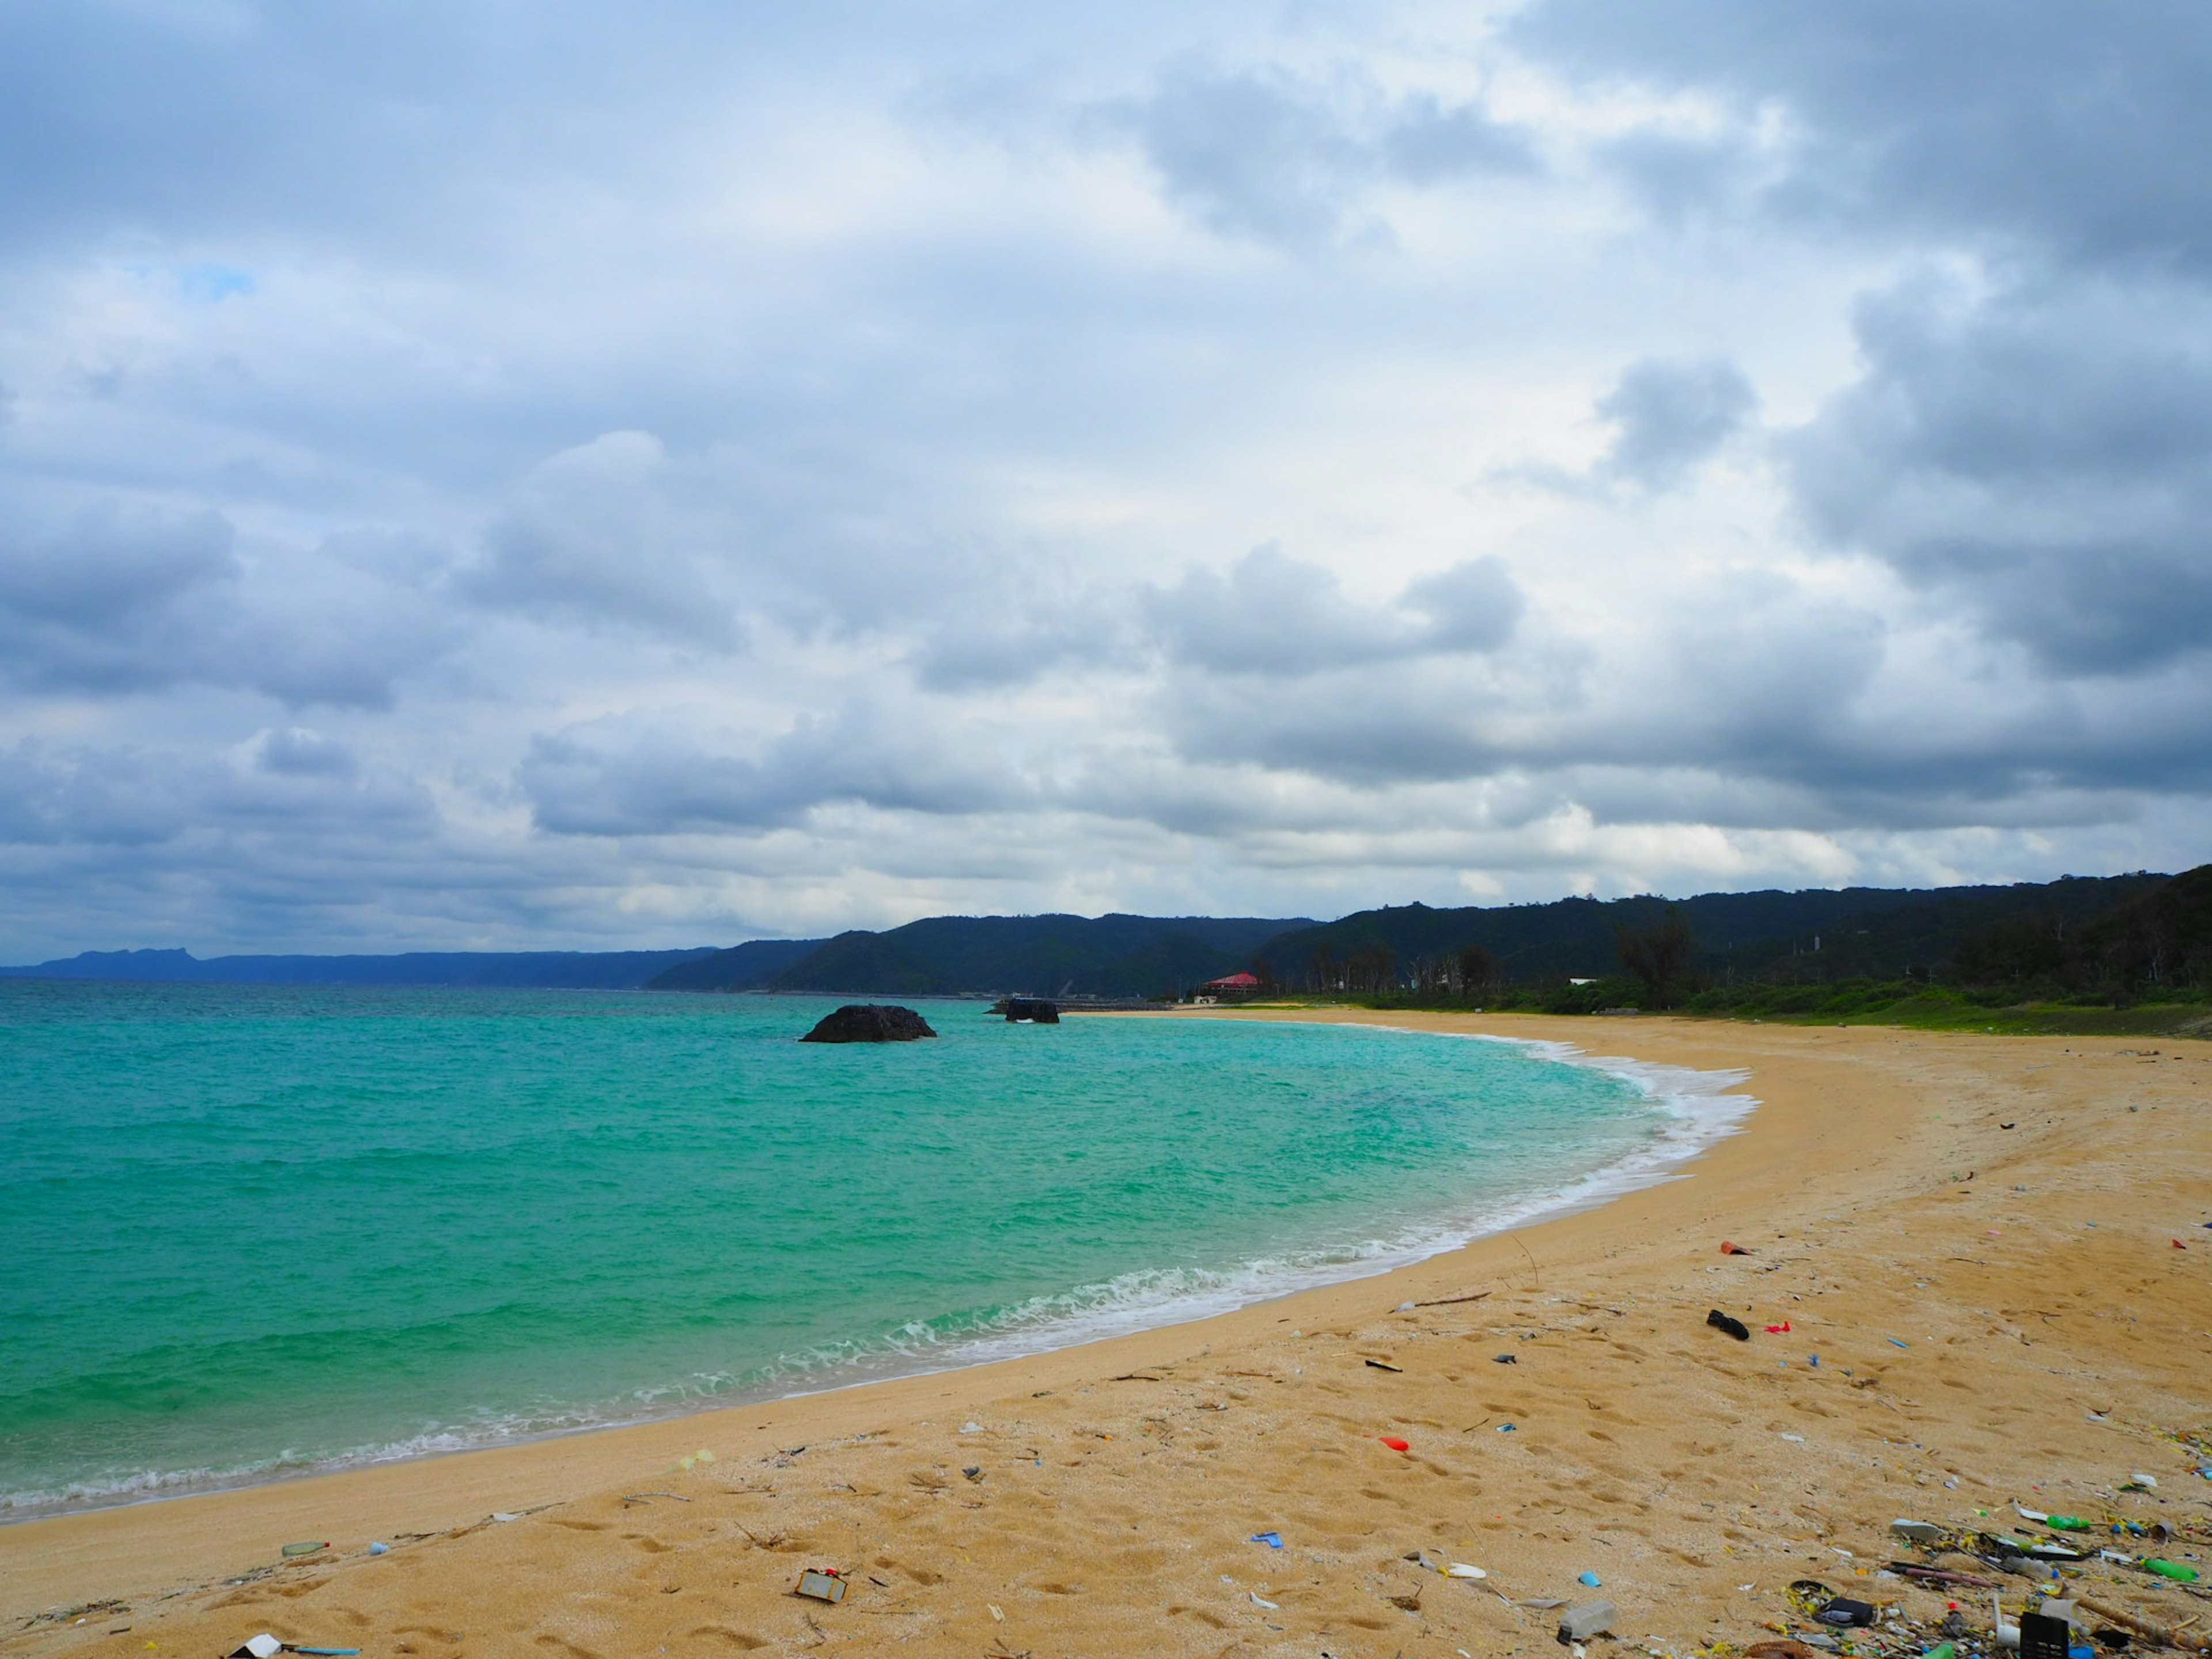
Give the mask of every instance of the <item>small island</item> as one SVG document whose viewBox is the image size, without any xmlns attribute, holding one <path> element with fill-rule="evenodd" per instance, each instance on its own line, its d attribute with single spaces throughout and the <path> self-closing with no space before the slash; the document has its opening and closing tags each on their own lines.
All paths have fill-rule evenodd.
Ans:
<svg viewBox="0 0 2212 1659">
<path fill-rule="evenodd" d="M 903 1006 L 879 1005 L 846 1005 L 824 1018 L 800 1041 L 811 1042 L 877 1042 L 912 1041 L 938 1035 L 917 1012 Z"/>
</svg>

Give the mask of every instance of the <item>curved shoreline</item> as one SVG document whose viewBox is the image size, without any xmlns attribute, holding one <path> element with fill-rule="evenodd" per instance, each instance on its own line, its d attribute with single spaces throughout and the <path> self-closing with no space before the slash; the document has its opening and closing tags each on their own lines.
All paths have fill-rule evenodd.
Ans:
<svg viewBox="0 0 2212 1659">
<path fill-rule="evenodd" d="M 2094 1040 L 1597 1019 L 1358 1013 L 1364 1023 L 1601 1047 L 1657 1063 L 1755 1073 L 1760 1109 L 1666 1181 L 1394 1270 L 1208 1318 L 1018 1359 L 548 1441 L 26 1522 L 0 1532 L 7 1614 L 118 1596 L 137 1606 L 128 1635 L 46 1626 L 0 1641 L 0 1652 L 229 1645 L 263 1627 L 307 1643 L 354 1626 L 392 1651 L 411 1621 L 471 1632 L 469 1650 L 719 1652 L 715 1644 L 813 1646 L 786 1568 L 840 1562 L 858 1571 L 857 1605 L 896 1618 L 908 1653 L 1220 1651 L 1229 1633 L 1336 1632 L 1330 1651 L 1368 1654 L 1400 1619 L 1477 1653 L 1550 1636 L 1497 1599 L 1435 1590 L 1416 1616 L 1376 1599 L 1416 1543 L 1484 1564 L 1516 1595 L 1575 1595 L 1574 1573 L 1595 1565 L 1638 1632 L 1679 1643 L 1747 1639 L 1793 1576 L 1855 1571 L 1836 1551 L 1880 1553 L 1890 1516 L 1968 1514 L 2039 1487 L 2039 1507 L 2100 1512 L 2132 1468 L 2158 1474 L 2170 1521 L 2206 1510 L 2169 1431 L 2211 1431 L 2212 1235 L 2186 1232 L 2212 1218 L 2212 1045 L 2162 1041 L 2159 1056 Z M 234 1588 L 292 1538 L 330 1539 L 333 1559 Z M 891 1631 L 847 1605 L 829 1648 Z M 1741 1346 L 1704 1328 L 1715 1304 L 1755 1326 Z M 680 1490 L 692 1503 L 631 1509 L 623 1492 Z M 1273 1525 L 1295 1547 L 1271 1559 L 1244 1536 Z M 434 1534 L 382 1559 L 364 1554 L 368 1539 Z M 754 1553 L 738 1524 L 806 1556 Z M 1385 1427 L 1413 1444 L 1403 1457 L 1373 1444 Z M 485 1518 L 560 1505 L 515 1527 Z M 1719 1257 L 1721 1237 L 1756 1254 Z"/>
<path fill-rule="evenodd" d="M 1041 1357 L 1121 1338 L 1192 1325 L 1316 1290 L 1387 1276 L 1486 1238 L 1585 1211 L 1670 1178 L 1721 1138 L 1736 1133 L 1759 1102 L 1739 1093 L 1749 1073 L 1656 1065 L 1624 1056 L 1594 1054 L 1567 1041 L 1425 1028 L 1376 1019 L 1287 1015 L 1271 1024 L 1352 1029 L 1495 1043 L 1536 1059 L 1626 1079 L 1674 1120 L 1680 1129 L 1556 1185 L 1482 1202 L 1429 1230 L 1386 1238 L 1381 1230 L 1352 1255 L 1305 1264 L 1238 1262 L 1219 1271 L 1232 1278 L 1272 1265 L 1275 1281 L 1187 1291 L 1115 1312 L 1095 1309 L 1001 1329 L 976 1329 L 948 1340 L 942 1348 L 864 1352 L 793 1389 L 770 1387 L 684 1400 L 669 1407 L 513 1431 L 471 1432 L 460 1427 L 429 1431 L 400 1445 L 375 1447 L 292 1465 L 268 1464 L 234 1472 L 189 1472 L 53 1500 L 19 1498 L 0 1504 L 0 1528 L 502 1449 L 656 1425 Z M 1695 1100 L 1729 1101 L 1728 1109 L 1701 1112 L 1669 1104 Z"/>
</svg>

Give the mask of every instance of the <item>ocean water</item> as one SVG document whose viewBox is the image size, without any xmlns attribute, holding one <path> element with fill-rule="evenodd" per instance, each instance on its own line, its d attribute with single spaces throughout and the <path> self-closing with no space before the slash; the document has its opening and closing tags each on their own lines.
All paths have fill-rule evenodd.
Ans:
<svg viewBox="0 0 2212 1659">
<path fill-rule="evenodd" d="M 1582 1063 L 1527 1045 L 1315 1024 L 1074 1018 L 1056 1027 L 1009 1026 L 975 1003 L 920 1003 L 942 1037 L 902 1045 L 806 1046 L 795 1041 L 836 1000 L 538 992 L 5 982 L 0 994 L 0 1517 L 155 1496 L 702 1408 L 1028 1352 L 1201 1315 L 1412 1260 L 1515 1219 L 1650 1176 L 1723 1130 L 1746 1103 L 1717 1092 L 1735 1079 Z"/>
</svg>

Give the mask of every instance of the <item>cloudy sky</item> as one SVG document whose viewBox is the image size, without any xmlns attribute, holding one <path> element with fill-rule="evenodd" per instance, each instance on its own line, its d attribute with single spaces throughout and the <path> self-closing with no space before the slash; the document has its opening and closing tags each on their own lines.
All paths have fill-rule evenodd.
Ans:
<svg viewBox="0 0 2212 1659">
<path fill-rule="evenodd" d="M 822 933 L 954 910 L 1301 914 L 1650 890 L 2021 879 L 2203 862 L 2212 842 L 2212 13 L 2197 0 L 1614 0 L 759 3 L 757 0 L 12 0 L 0 27 L 0 961 L 140 944 L 238 949 L 623 948 Z"/>
</svg>

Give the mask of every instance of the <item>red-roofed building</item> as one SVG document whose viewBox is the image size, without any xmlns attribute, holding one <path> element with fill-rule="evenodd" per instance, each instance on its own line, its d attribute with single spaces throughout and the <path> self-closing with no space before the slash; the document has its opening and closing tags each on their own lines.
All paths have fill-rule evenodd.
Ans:
<svg viewBox="0 0 2212 1659">
<path fill-rule="evenodd" d="M 1250 972 L 1241 972 L 1207 981 L 1199 988 L 1193 999 L 1194 1002 L 1204 1003 L 1240 1000 L 1251 996 L 1261 988 L 1261 981 Z"/>
</svg>

